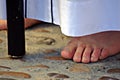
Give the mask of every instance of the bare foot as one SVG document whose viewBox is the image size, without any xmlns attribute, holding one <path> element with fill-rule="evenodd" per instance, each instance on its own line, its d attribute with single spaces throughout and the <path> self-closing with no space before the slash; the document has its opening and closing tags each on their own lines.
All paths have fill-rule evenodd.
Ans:
<svg viewBox="0 0 120 80">
<path fill-rule="evenodd" d="M 41 21 L 33 19 L 25 18 L 25 28 L 27 28 L 35 24 L 41 23 Z M 8 29 L 7 28 L 7 21 L 5 20 L 0 20 L 0 30 Z"/>
<path fill-rule="evenodd" d="M 67 59 L 73 59 L 73 61 L 78 62 L 88 63 L 91 62 L 96 62 L 100 59 L 104 59 L 110 56 L 117 54 L 119 51 L 120 53 L 120 31 L 105 31 L 107 32 L 103 32 L 90 35 L 79 37 L 73 37 L 72 39 L 68 44 L 62 51 L 61 53 L 62 57 L 66 58 Z"/>
</svg>

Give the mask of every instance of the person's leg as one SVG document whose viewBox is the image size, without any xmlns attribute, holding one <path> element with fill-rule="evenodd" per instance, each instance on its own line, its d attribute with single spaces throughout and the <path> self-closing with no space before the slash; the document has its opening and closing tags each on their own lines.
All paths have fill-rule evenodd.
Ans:
<svg viewBox="0 0 120 80">
<path fill-rule="evenodd" d="M 27 28 L 35 24 L 42 23 L 42 21 L 37 20 L 33 19 L 25 18 L 25 28 Z M 7 21 L 5 20 L 0 20 L 0 30 L 7 29 Z"/>
<path fill-rule="evenodd" d="M 104 59 L 110 56 L 117 54 L 119 51 L 120 53 L 120 31 L 105 31 L 107 32 L 102 32 L 98 33 L 85 36 L 77 37 L 73 37 L 71 41 L 68 44 L 62 51 L 61 53 L 62 57 L 66 58 L 67 59 L 73 59 L 73 61 L 78 62 L 88 63 L 91 62 L 96 62 L 100 59 Z"/>
</svg>

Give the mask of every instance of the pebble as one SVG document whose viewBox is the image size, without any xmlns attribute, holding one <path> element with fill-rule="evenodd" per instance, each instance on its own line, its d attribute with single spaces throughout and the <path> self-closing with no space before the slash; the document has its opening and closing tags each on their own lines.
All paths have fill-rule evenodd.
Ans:
<svg viewBox="0 0 120 80">
<path fill-rule="evenodd" d="M 2 41 L 4 40 L 0 39 L 0 43 L 4 42 Z"/>
<path fill-rule="evenodd" d="M 17 79 L 7 78 L 0 78 L 0 80 L 15 80 Z"/>
<path fill-rule="evenodd" d="M 11 69 L 10 67 L 4 66 L 0 66 L 0 68 Z"/>
<path fill-rule="evenodd" d="M 120 79 L 110 77 L 106 76 L 101 77 L 99 80 L 120 80 Z"/>
<path fill-rule="evenodd" d="M 50 77 L 52 77 L 56 75 L 58 75 L 58 73 L 48 73 L 47 75 Z"/>
<path fill-rule="evenodd" d="M 82 64 L 76 64 L 74 65 L 70 68 L 69 69 L 70 72 L 88 72 L 86 73 L 90 72 L 90 70 L 86 65 Z"/>
<path fill-rule="evenodd" d="M 39 28 L 41 29 L 37 29 L 34 31 L 43 32 L 50 33 L 50 31 L 43 29 Z"/>
<path fill-rule="evenodd" d="M 38 40 L 37 44 L 43 44 L 50 45 L 54 45 L 56 41 L 52 38 L 46 37 L 39 37 L 39 42 Z"/>
<path fill-rule="evenodd" d="M 59 78 L 63 78 L 61 79 L 68 78 L 70 77 L 68 76 L 63 74 L 55 73 L 48 73 L 47 75 L 50 77 Z"/>
<path fill-rule="evenodd" d="M 19 72 L 7 71 L 0 71 L 0 76 L 9 76 L 21 78 L 30 78 L 32 77 L 28 74 L 23 72 Z"/>
<path fill-rule="evenodd" d="M 116 68 L 112 69 L 110 69 L 106 72 L 111 73 L 120 73 L 120 68 Z"/>
<path fill-rule="evenodd" d="M 60 56 L 46 56 L 45 59 L 54 60 L 66 60 Z"/>
<path fill-rule="evenodd" d="M 43 52 L 46 54 L 58 52 L 56 50 L 52 49 L 47 49 Z"/>
<path fill-rule="evenodd" d="M 42 64 L 39 65 L 31 66 L 25 66 L 22 68 L 38 68 L 36 67 L 41 68 L 48 68 L 50 67 Z"/>
</svg>

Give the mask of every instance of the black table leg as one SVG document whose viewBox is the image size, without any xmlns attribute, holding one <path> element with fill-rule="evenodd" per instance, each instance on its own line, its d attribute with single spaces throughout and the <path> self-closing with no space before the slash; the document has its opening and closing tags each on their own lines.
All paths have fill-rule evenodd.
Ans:
<svg viewBox="0 0 120 80">
<path fill-rule="evenodd" d="M 24 56 L 25 54 L 25 40 L 24 25 L 24 15 L 23 4 L 23 0 L 6 0 L 7 8 L 7 19 L 8 33 L 8 54 L 13 58 L 20 58 Z"/>
</svg>

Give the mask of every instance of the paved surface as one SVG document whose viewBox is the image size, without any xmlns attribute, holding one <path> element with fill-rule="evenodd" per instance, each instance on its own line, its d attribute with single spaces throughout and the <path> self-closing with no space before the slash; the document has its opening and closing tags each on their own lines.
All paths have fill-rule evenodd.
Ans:
<svg viewBox="0 0 120 80">
<path fill-rule="evenodd" d="M 120 54 L 117 55 L 98 62 L 96 63 L 85 64 L 81 63 L 76 63 L 71 60 L 66 60 L 60 57 L 60 52 L 61 50 L 69 40 L 70 38 L 67 37 L 61 34 L 60 29 L 57 25 L 57 28 L 55 25 L 47 24 L 43 24 L 39 25 L 35 25 L 37 26 L 35 28 L 27 29 L 25 33 L 26 35 L 26 54 L 23 59 L 10 59 L 7 54 L 7 35 L 6 37 L 7 31 L 0 31 L 0 80 L 120 80 Z"/>
</svg>

